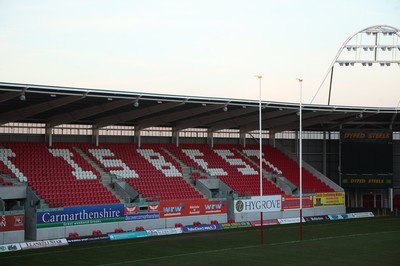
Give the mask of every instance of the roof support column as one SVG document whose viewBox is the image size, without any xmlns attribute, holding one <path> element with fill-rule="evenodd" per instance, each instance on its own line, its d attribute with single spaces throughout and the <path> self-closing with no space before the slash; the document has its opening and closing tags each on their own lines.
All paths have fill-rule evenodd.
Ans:
<svg viewBox="0 0 400 266">
<path fill-rule="evenodd" d="M 209 128 L 207 132 L 207 143 L 212 149 L 214 146 L 214 133 L 213 129 Z"/>
<path fill-rule="evenodd" d="M 327 132 L 324 129 L 323 134 L 323 145 L 322 149 L 323 153 L 322 155 L 323 165 L 323 173 L 326 177 L 327 175 L 327 141 L 326 137 L 327 133 L 330 135 L 330 132 Z"/>
<path fill-rule="evenodd" d="M 140 148 L 141 146 L 141 128 L 139 127 L 135 127 L 134 130 L 134 143 L 136 144 L 137 148 Z"/>
<path fill-rule="evenodd" d="M 246 134 L 247 132 L 241 129 L 240 128 L 239 139 L 239 144 L 243 146 L 244 147 L 246 147 Z"/>
<path fill-rule="evenodd" d="M 299 131 L 295 131 L 295 148 L 296 156 L 299 160 L 299 137 L 300 133 Z"/>
<path fill-rule="evenodd" d="M 342 124 L 340 125 L 339 134 L 339 148 L 338 146 L 339 152 L 339 159 L 338 157 L 339 164 L 338 169 L 339 167 L 339 186 L 343 185 L 341 184 L 342 170 L 341 160 L 342 152 L 341 148 L 342 144 L 341 134 L 342 128 Z M 356 201 L 356 207 L 358 207 L 357 204 L 357 198 Z M 356 194 L 357 192 L 357 188 L 355 188 L 356 190 Z M 357 197 L 357 194 L 356 195 Z"/>
<path fill-rule="evenodd" d="M 45 140 L 47 143 L 49 148 L 53 147 L 52 146 L 53 138 L 52 138 L 53 136 L 52 135 L 53 127 L 50 126 L 50 124 L 46 124 L 45 131 Z"/>
<path fill-rule="evenodd" d="M 276 143 L 275 132 L 274 130 L 269 130 L 269 144 L 274 147 L 276 147 Z"/>
<path fill-rule="evenodd" d="M 96 147 L 99 146 L 99 131 L 100 129 L 95 125 L 93 125 L 92 128 L 92 145 L 93 143 Z"/>
<path fill-rule="evenodd" d="M 175 144 L 176 147 L 180 146 L 179 145 L 179 132 L 181 131 L 176 128 L 172 128 L 172 144 Z"/>
</svg>

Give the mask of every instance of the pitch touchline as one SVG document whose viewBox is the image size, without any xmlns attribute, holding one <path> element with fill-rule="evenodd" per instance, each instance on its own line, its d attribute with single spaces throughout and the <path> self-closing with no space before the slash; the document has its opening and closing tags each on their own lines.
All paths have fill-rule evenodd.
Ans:
<svg viewBox="0 0 400 266">
<path fill-rule="evenodd" d="M 351 237 L 364 236 L 380 234 L 391 233 L 395 233 L 400 232 L 399 230 L 394 230 L 392 231 L 385 231 L 377 232 L 365 233 L 355 234 L 336 236 L 332 236 L 317 238 L 302 240 L 296 240 L 283 242 L 273 243 L 267 244 L 267 246 L 273 246 L 287 244 L 295 243 L 308 242 L 323 240 L 335 239 Z"/>
<path fill-rule="evenodd" d="M 259 245 L 249 245 L 251 246 L 246 246 L 230 248 L 221 249 L 204 251 L 195 252 L 180 254 L 148 258 L 118 262 L 114 263 L 100 264 L 97 266 L 105 266 L 120 265 L 128 263 L 141 262 L 156 260 L 187 256 L 194 255 L 214 253 L 236 250 L 263 247 Z M 400 231 L 395 230 L 393 231 L 387 231 L 367 233 L 356 234 L 337 236 L 325 237 L 302 240 L 287 241 L 283 242 L 266 244 L 263 246 L 275 246 L 279 245 L 292 244 L 304 242 L 308 242 L 324 240 L 331 239 L 336 239 L 349 237 L 364 236 L 380 234 L 391 233 L 396 233 Z"/>
<path fill-rule="evenodd" d="M 109 245 L 106 246 L 108 247 L 113 247 L 131 245 L 129 246 L 135 245 L 139 245 L 143 243 L 160 242 L 167 240 L 165 239 L 154 239 L 148 238 L 150 239 L 143 239 L 143 241 L 137 241 L 130 243 L 122 243 L 124 244 L 117 243 Z M 60 251 L 53 251 L 43 252 L 31 254 L 23 254 L 16 256 L 4 257 L 1 259 L 5 259 L 19 257 L 24 257 L 37 256 L 51 254 L 72 252 L 72 250 L 62 250 Z M 76 250 L 82 250 L 101 249 L 105 247 L 103 246 L 98 246 L 94 247 L 83 247 Z M 283 228 L 278 228 L 280 227 L 272 228 L 274 227 L 266 229 L 269 231 L 282 230 Z M 238 234 L 242 233 L 239 231 L 235 231 L 237 232 L 231 232 L 228 234 Z M 382 221 L 391 220 L 395 218 L 388 218 L 384 219 L 379 220 Z M 313 225 L 316 226 L 323 226 L 330 225 L 328 222 L 327 224 Z M 278 245 L 281 243 L 272 243 L 268 245 Z M 284 228 L 289 228 L 295 226 L 291 226 L 289 225 Z M 360 219 L 361 220 L 356 222 L 364 222 L 364 220 Z M 308 240 L 302 240 L 305 241 L 310 241 Z M 352 222 L 355 223 L 355 221 Z M 342 237 L 344 236 L 339 236 Z M 326 239 L 328 238 L 323 238 Z M 286 242 L 289 243 L 291 242 Z M 248 247 L 243 247 L 246 248 Z"/>
</svg>

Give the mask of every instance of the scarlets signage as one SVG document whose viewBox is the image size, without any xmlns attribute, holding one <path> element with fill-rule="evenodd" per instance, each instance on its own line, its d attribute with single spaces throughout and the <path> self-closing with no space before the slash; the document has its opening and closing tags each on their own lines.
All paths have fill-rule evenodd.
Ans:
<svg viewBox="0 0 400 266">
<path fill-rule="evenodd" d="M 24 214 L 16 214 L 12 215 L 0 215 L 0 232 L 11 231 L 24 230 Z"/>
<path fill-rule="evenodd" d="M 138 213 L 139 207 L 137 206 L 125 206 L 124 209 L 124 214 L 127 215 L 136 214 Z"/>
<path fill-rule="evenodd" d="M 148 206 L 148 212 L 160 212 L 160 218 L 180 217 L 185 216 L 205 215 L 210 214 L 221 214 L 227 212 L 226 201 L 211 201 L 199 199 L 200 200 L 186 200 L 178 201 L 180 200 L 170 201 L 165 201 L 158 204 L 153 204 Z"/>
</svg>

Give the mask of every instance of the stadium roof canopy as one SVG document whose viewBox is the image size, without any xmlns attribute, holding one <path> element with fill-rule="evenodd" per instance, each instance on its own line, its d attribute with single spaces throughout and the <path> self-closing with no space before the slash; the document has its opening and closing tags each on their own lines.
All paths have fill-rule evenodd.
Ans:
<svg viewBox="0 0 400 266">
<path fill-rule="evenodd" d="M 246 100 L 223 98 L 203 97 L 105 90 L 9 83 L 0 83 L 0 124 L 4 125 L 11 122 L 44 123 L 51 127 L 66 124 L 79 124 L 92 125 L 96 128 L 100 128 L 113 125 L 135 126 L 139 129 L 144 129 L 150 127 L 170 127 L 180 130 L 188 128 L 207 128 L 213 131 L 225 129 L 240 129 L 243 133 L 259 129 L 259 100 Z M 338 131 L 342 129 L 389 129 L 395 131 L 400 131 L 400 119 L 397 108 L 357 107 L 307 104 L 303 104 L 303 130 L 310 131 Z M 262 127 L 275 132 L 299 130 L 299 103 L 291 103 L 262 101 Z"/>
</svg>

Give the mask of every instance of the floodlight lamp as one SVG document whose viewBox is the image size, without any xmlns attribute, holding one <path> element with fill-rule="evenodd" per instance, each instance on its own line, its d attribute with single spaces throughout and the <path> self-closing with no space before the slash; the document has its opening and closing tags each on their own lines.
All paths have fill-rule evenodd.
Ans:
<svg viewBox="0 0 400 266">
<path fill-rule="evenodd" d="M 391 64 L 392 63 L 388 62 L 387 61 L 386 66 L 390 66 Z"/>
<path fill-rule="evenodd" d="M 20 101 L 25 101 L 26 99 L 25 93 L 22 93 L 19 97 Z"/>
<path fill-rule="evenodd" d="M 363 61 L 362 66 L 366 66 L 368 64 L 364 62 Z"/>
<path fill-rule="evenodd" d="M 349 66 L 349 63 L 347 62 L 346 61 L 345 66 Z"/>
<path fill-rule="evenodd" d="M 228 111 L 228 107 L 226 106 L 225 106 L 221 109 L 225 112 Z"/>
<path fill-rule="evenodd" d="M 347 47 L 347 50 L 350 51 L 351 51 L 351 47 Z"/>
<path fill-rule="evenodd" d="M 339 66 L 343 66 L 343 63 L 341 62 L 340 61 Z"/>
<path fill-rule="evenodd" d="M 366 51 L 368 50 L 368 47 L 363 47 L 363 50 Z"/>
<path fill-rule="evenodd" d="M 368 63 L 368 66 L 372 66 L 372 63 Z"/>
<path fill-rule="evenodd" d="M 369 50 L 372 51 L 374 50 L 374 47 L 369 47 Z"/>
<path fill-rule="evenodd" d="M 385 66 L 385 63 L 380 63 L 380 66 Z"/>
<path fill-rule="evenodd" d="M 352 47 L 352 50 L 355 51 L 357 50 L 357 47 Z"/>
<path fill-rule="evenodd" d="M 382 46 L 384 47 L 381 47 L 382 52 L 383 51 L 386 51 L 386 47 Z"/>
<path fill-rule="evenodd" d="M 139 106 L 139 102 L 140 101 L 136 100 L 133 102 L 133 106 L 136 108 L 140 107 Z"/>
<path fill-rule="evenodd" d="M 353 66 L 354 66 L 355 63 L 354 62 L 350 62 L 350 65 Z"/>
</svg>

